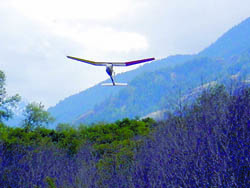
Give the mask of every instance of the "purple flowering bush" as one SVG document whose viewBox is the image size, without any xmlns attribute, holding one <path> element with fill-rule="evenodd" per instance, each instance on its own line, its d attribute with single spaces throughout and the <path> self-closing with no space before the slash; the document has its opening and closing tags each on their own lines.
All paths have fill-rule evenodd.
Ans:
<svg viewBox="0 0 250 188">
<path fill-rule="evenodd" d="M 241 87 L 233 92 L 229 92 L 222 86 L 206 89 L 192 104 L 180 106 L 175 112 L 166 114 L 166 120 L 156 123 L 149 119 L 140 121 L 127 119 L 111 124 L 103 124 L 88 128 L 83 126 L 76 129 L 62 124 L 58 130 L 39 129 L 28 132 L 20 128 L 9 128 L 0 123 L 0 187 L 101 187 L 123 188 L 132 187 L 205 187 L 250 187 L 250 88 Z"/>
</svg>

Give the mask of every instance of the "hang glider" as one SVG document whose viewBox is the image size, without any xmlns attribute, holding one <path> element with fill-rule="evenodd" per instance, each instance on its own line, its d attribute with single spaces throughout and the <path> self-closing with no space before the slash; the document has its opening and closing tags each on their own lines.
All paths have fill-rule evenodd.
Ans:
<svg viewBox="0 0 250 188">
<path fill-rule="evenodd" d="M 98 66 L 106 66 L 106 71 L 109 76 L 110 76 L 112 83 L 107 83 L 102 85 L 107 86 L 127 86 L 127 83 L 116 83 L 114 80 L 115 72 L 114 74 L 113 66 L 129 66 L 134 65 L 151 61 L 155 60 L 155 58 L 150 58 L 138 60 L 125 62 L 97 62 L 89 60 L 79 58 L 70 56 L 68 56 L 66 57 L 77 61 L 78 61 L 93 65 Z"/>
</svg>

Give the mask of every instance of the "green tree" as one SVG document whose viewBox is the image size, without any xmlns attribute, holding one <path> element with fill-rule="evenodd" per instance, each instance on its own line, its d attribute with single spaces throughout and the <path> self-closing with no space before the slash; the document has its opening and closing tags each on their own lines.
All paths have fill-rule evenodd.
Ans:
<svg viewBox="0 0 250 188">
<path fill-rule="evenodd" d="M 50 114 L 50 113 L 45 110 L 43 105 L 40 103 L 36 103 L 34 102 L 27 105 L 24 112 L 24 116 L 25 118 L 23 123 L 23 127 L 28 131 L 34 130 L 34 129 L 47 126 L 48 124 L 53 122 L 54 120 L 54 119 Z"/>
<path fill-rule="evenodd" d="M 56 131 L 59 132 L 67 132 L 68 130 L 68 132 L 74 128 L 69 124 L 65 123 L 59 123 L 56 128 Z"/>
<path fill-rule="evenodd" d="M 13 115 L 12 109 L 13 109 L 20 100 L 21 99 L 19 95 L 17 95 L 10 97 L 7 96 L 5 85 L 5 80 L 6 80 L 4 72 L 3 73 L 0 69 L 0 123 L 4 122 L 3 121 L 3 120 L 7 120 L 11 118 Z"/>
</svg>

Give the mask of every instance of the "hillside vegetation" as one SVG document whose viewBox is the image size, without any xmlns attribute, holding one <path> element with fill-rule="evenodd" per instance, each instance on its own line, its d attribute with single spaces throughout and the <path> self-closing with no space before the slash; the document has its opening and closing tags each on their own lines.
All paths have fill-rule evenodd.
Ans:
<svg viewBox="0 0 250 188">
<path fill-rule="evenodd" d="M 56 130 L 51 130 L 41 126 L 37 126 L 32 129 L 19 128 L 10 128 L 1 123 L 0 128 L 0 187 L 7 187 L 138 187 L 250 187 L 250 150 L 249 146 L 250 140 L 250 125 L 250 89 L 243 85 L 235 89 L 231 88 L 227 90 L 222 84 L 217 86 L 205 89 L 193 103 L 185 106 L 180 105 L 173 113 L 168 113 L 164 121 L 156 123 L 152 119 L 138 120 L 125 119 L 111 124 L 98 124 L 88 127 L 81 125 L 75 128 L 67 124 L 59 124 Z"/>
<path fill-rule="evenodd" d="M 101 86 L 101 82 L 100 84 L 79 93 L 66 98 L 58 103 L 57 105 L 48 109 L 48 110 L 53 116 L 56 120 L 53 129 L 57 123 L 77 123 L 80 117 L 85 116 L 92 113 L 95 106 L 101 103 L 111 97 L 119 93 L 123 88 L 121 87 L 114 87 L 116 88 L 109 87 L 109 88 Z M 127 83 L 134 79 L 139 75 L 145 72 L 152 71 L 160 69 L 164 67 L 172 67 L 183 63 L 193 57 L 190 55 L 177 55 L 175 56 L 171 56 L 167 58 L 152 63 L 146 64 L 139 68 L 125 73 L 116 75 L 115 78 L 116 82 Z M 108 82 L 111 80 L 109 79 L 103 82 Z"/>
<path fill-rule="evenodd" d="M 246 50 L 239 55 L 226 60 L 203 57 L 198 57 L 181 65 L 170 68 L 167 68 L 152 72 L 147 72 L 139 76 L 135 79 L 131 81 L 128 87 L 123 89 L 116 95 L 107 99 L 103 102 L 95 106 L 93 113 L 79 120 L 78 122 L 89 123 L 101 121 L 110 122 L 126 117 L 133 118 L 136 116 L 142 117 L 155 111 L 165 109 L 170 110 L 177 100 L 184 95 L 188 95 L 193 92 L 193 89 L 207 83 L 214 82 L 214 81 L 219 83 L 226 84 L 226 80 L 230 80 L 233 75 L 237 75 L 236 79 L 248 79 L 250 67 L 250 50 Z"/>
<path fill-rule="evenodd" d="M 156 63 L 148 64 L 137 70 L 118 76 L 119 79 L 129 80 L 129 87 L 119 89 L 115 88 L 105 89 L 97 86 L 62 101 L 48 112 L 41 103 L 29 103 L 24 110 L 23 119 L 19 127 L 9 126 L 9 121 L 13 116 L 13 109 L 20 100 L 20 95 L 8 96 L 5 87 L 5 74 L 0 70 L 0 187 L 6 188 L 13 187 L 48 187 L 52 188 L 71 187 L 115 188 L 166 187 L 250 187 L 250 78 L 250 42 L 249 37 L 250 18 L 222 36 L 219 40 L 197 55 L 189 56 L 175 56 L 164 59 Z M 157 122 L 150 118 L 140 118 L 152 112 L 165 109 L 164 118 Z M 53 115 L 60 120 L 54 121 Z M 164 66 L 167 61 L 170 66 Z"/>
<path fill-rule="evenodd" d="M 248 79 L 250 74 L 249 70 L 250 64 L 250 44 L 249 40 L 250 32 L 250 17 L 244 21 L 231 29 L 223 35 L 215 42 L 210 46 L 199 53 L 195 55 L 184 55 L 172 56 L 145 65 L 133 71 L 122 74 L 116 77 L 119 82 L 128 82 L 129 86 L 125 88 L 109 88 L 98 85 L 62 101 L 54 107 L 48 110 L 57 119 L 56 122 L 62 122 L 78 124 L 82 123 L 87 124 L 98 122 L 111 122 L 128 117 L 133 119 L 137 116 L 144 117 L 153 112 L 165 110 L 171 110 L 173 105 L 178 99 L 184 95 L 190 95 L 194 89 L 211 82 L 217 82 L 222 84 L 226 84 L 224 81 L 236 76 L 240 78 Z"/>
</svg>

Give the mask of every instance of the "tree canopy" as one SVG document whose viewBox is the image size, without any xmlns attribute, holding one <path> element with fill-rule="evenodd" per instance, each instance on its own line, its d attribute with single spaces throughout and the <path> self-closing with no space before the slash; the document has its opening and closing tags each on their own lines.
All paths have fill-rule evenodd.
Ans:
<svg viewBox="0 0 250 188">
<path fill-rule="evenodd" d="M 25 118 L 23 122 L 23 127 L 27 130 L 29 131 L 34 129 L 37 128 L 46 126 L 50 123 L 54 121 L 54 118 L 44 109 L 44 105 L 40 104 L 42 103 L 37 103 L 33 102 L 33 103 L 28 104 L 25 109 L 24 114 Z"/>
<path fill-rule="evenodd" d="M 0 123 L 4 121 L 2 120 L 6 120 L 10 119 L 13 115 L 12 110 L 20 100 L 22 98 L 17 94 L 11 97 L 7 96 L 5 85 L 6 78 L 4 72 L 0 70 Z"/>
</svg>

